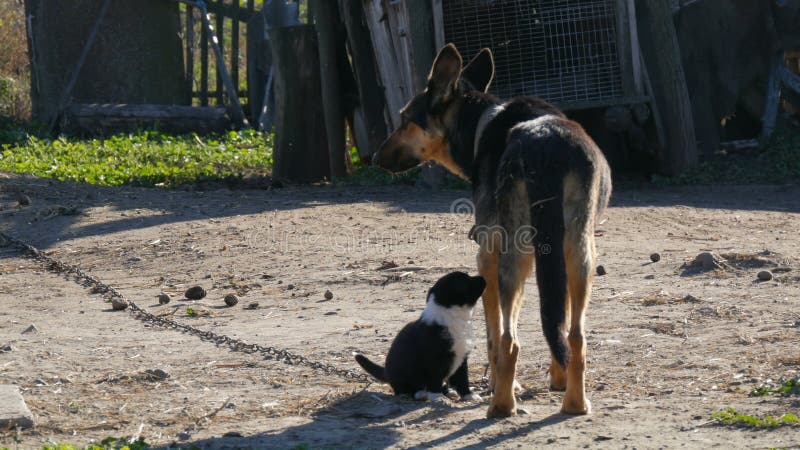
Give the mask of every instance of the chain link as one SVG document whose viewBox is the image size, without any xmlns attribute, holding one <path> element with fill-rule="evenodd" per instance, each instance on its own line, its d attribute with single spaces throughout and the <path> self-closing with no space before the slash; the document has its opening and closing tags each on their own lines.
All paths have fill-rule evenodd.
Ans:
<svg viewBox="0 0 800 450">
<path fill-rule="evenodd" d="M 249 353 L 260 353 L 267 359 L 279 361 L 292 366 L 304 366 L 329 375 L 335 375 L 352 382 L 360 382 L 369 383 L 373 380 L 366 374 L 347 369 L 338 368 L 331 364 L 312 360 L 305 356 L 293 353 L 285 349 L 257 344 L 251 344 L 241 340 L 210 331 L 206 331 L 163 317 L 157 316 L 141 308 L 134 302 L 128 299 L 114 287 L 103 282 L 94 276 L 83 271 L 80 267 L 63 262 L 46 254 L 32 245 L 0 232 L 0 246 L 6 246 L 11 245 L 25 252 L 49 271 L 61 274 L 70 274 L 74 276 L 76 282 L 88 288 L 92 288 L 94 292 L 101 293 L 126 301 L 134 318 L 163 328 L 176 330 L 197 336 L 202 340 L 209 341 L 219 346 L 224 346 L 234 351 Z"/>
</svg>

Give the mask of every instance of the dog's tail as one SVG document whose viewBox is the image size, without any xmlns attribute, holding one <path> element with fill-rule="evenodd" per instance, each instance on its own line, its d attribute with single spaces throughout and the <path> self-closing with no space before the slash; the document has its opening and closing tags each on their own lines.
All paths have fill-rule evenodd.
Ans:
<svg viewBox="0 0 800 450">
<path fill-rule="evenodd" d="M 361 354 L 355 354 L 355 359 L 362 368 L 372 376 L 379 381 L 384 382 L 389 382 L 386 372 L 385 368 L 373 362 L 363 355 Z"/>
</svg>

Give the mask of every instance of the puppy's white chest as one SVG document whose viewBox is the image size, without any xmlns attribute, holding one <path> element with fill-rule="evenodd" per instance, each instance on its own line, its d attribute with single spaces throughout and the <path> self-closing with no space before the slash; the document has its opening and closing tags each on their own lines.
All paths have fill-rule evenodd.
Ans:
<svg viewBox="0 0 800 450">
<path fill-rule="evenodd" d="M 454 354 L 453 361 L 446 377 L 451 376 L 458 368 L 471 350 L 474 344 L 473 340 L 471 320 L 472 312 L 472 307 L 444 307 L 435 303 L 435 299 L 429 299 L 421 318 L 424 323 L 441 325 L 447 329 L 453 341 L 452 350 Z"/>
</svg>

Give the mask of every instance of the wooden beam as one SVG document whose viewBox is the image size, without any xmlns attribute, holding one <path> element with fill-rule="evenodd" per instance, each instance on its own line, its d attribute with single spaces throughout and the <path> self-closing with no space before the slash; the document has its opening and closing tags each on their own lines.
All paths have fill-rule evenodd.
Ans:
<svg viewBox="0 0 800 450">
<path fill-rule="evenodd" d="M 337 3 L 330 0 L 310 0 L 310 5 L 313 5 L 315 28 L 318 36 L 321 79 L 321 87 L 325 124 L 327 135 L 327 146 L 332 179 L 347 177 L 347 169 L 345 155 L 345 117 L 342 104 L 340 80 L 337 53 L 337 29 L 340 19 Z"/>
<path fill-rule="evenodd" d="M 637 15 L 640 28 L 648 31 L 639 36 L 648 73 L 651 79 L 654 96 L 662 117 L 666 136 L 666 148 L 659 154 L 660 170 L 669 175 L 677 175 L 697 165 L 698 156 L 691 104 L 681 60 L 681 56 L 669 2 L 661 0 L 642 0 L 637 3 Z"/>
<path fill-rule="evenodd" d="M 240 33 L 239 20 L 233 19 L 231 26 L 231 75 L 235 90 L 238 91 L 239 83 L 239 71 Z M 234 17 L 238 17 L 240 10 L 239 0 L 233 0 L 233 9 Z"/>
</svg>

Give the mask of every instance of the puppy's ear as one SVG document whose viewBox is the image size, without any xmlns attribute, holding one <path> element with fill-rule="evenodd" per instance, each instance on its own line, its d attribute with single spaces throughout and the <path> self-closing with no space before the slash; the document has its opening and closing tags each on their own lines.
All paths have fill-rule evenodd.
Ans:
<svg viewBox="0 0 800 450">
<path fill-rule="evenodd" d="M 454 96 L 457 83 L 462 67 L 462 60 L 461 56 L 456 48 L 453 44 L 449 44 L 441 49 L 434 62 L 428 78 L 428 91 L 432 95 L 433 105 L 438 104 L 445 103 L 451 100 Z"/>
<path fill-rule="evenodd" d="M 494 73 L 494 64 L 492 52 L 489 48 L 484 48 L 468 63 L 461 73 L 461 78 L 469 82 L 472 88 L 478 91 L 486 92 L 493 81 Z"/>
<path fill-rule="evenodd" d="M 473 276 L 470 280 L 471 293 L 476 299 L 480 297 L 483 293 L 486 287 L 486 282 L 484 278 L 480 276 Z"/>
</svg>

